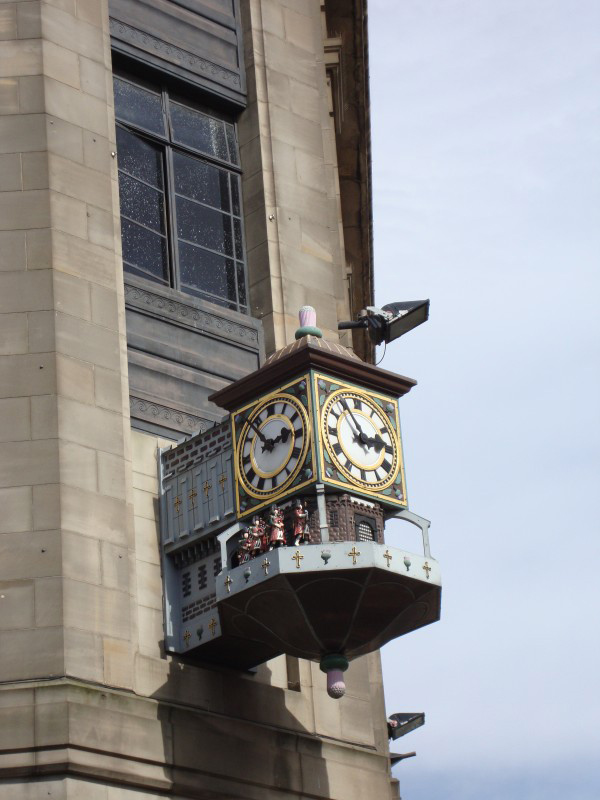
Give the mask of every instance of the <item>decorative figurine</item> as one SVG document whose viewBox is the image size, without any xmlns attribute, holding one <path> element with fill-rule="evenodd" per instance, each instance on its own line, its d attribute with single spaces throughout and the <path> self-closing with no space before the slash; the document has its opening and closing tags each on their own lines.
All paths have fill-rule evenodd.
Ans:
<svg viewBox="0 0 600 800">
<path fill-rule="evenodd" d="M 271 507 L 269 518 L 269 550 L 286 545 L 286 541 L 284 529 L 284 524 L 283 513 L 275 503 Z"/>
<path fill-rule="evenodd" d="M 251 542 L 251 554 L 253 558 L 262 554 L 266 548 L 265 529 L 265 523 L 260 517 L 255 515 L 252 519 L 252 523 L 249 530 Z"/>
<path fill-rule="evenodd" d="M 249 535 L 249 531 L 245 528 L 242 532 L 238 541 L 237 560 L 238 565 L 245 563 L 251 559 L 251 549 L 252 541 Z"/>
<path fill-rule="evenodd" d="M 301 499 L 297 499 L 295 504 L 294 515 L 294 525 L 293 529 L 294 545 L 304 544 L 310 542 L 310 535 L 308 523 L 308 513 Z"/>
</svg>

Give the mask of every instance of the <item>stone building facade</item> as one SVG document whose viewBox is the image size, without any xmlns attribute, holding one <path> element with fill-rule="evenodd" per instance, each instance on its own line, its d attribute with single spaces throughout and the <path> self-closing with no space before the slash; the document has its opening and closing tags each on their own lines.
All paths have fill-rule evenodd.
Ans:
<svg viewBox="0 0 600 800">
<path fill-rule="evenodd" d="M 347 674 L 348 696 L 338 704 L 328 698 L 318 665 L 281 656 L 251 674 L 194 665 L 165 655 L 157 509 L 159 448 L 221 420 L 223 414 L 206 399 L 212 392 L 257 367 L 266 356 L 293 339 L 299 306 L 313 304 L 326 337 L 337 340 L 337 320 L 348 319 L 372 297 L 366 0 L 68 0 L 15 0 L 0 3 L 0 686 L 0 796 L 8 800 L 178 798 L 385 798 L 398 796 L 390 775 L 380 664 L 377 653 L 354 661 Z M 227 183 L 228 210 L 185 193 L 183 160 Z M 207 241 L 196 223 L 184 230 L 185 203 L 195 203 L 222 226 L 221 239 Z M 150 162 L 126 160 L 137 148 L 154 149 L 159 184 L 135 172 Z M 207 126 L 208 144 L 183 142 L 190 114 Z M 137 117 L 139 97 L 161 106 L 158 134 L 147 117 Z M 155 225 L 137 201 L 147 196 L 162 209 Z M 364 358 L 370 355 L 360 338 L 354 346 Z M 230 149 L 222 155 L 218 130 Z M 186 273 L 189 252 L 197 270 Z"/>
</svg>

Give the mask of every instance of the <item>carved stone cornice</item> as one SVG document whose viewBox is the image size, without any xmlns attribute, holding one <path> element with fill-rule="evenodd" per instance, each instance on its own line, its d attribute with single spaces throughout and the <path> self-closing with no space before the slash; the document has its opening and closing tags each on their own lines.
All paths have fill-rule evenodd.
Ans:
<svg viewBox="0 0 600 800">
<path fill-rule="evenodd" d="M 241 89 L 241 79 L 239 74 L 204 58 L 200 57 L 118 20 L 111 17 L 110 22 L 111 35 L 115 38 L 138 47 L 148 52 L 152 52 L 164 59 L 211 79 L 236 89 Z"/>
<path fill-rule="evenodd" d="M 235 341 L 255 349 L 259 347 L 259 334 L 255 328 L 232 321 L 225 317 L 210 313 L 179 301 L 164 297 L 161 295 L 139 287 L 125 284 L 125 301 L 127 305 L 138 310 L 147 310 L 168 318 L 176 322 L 204 332 Z"/>
<path fill-rule="evenodd" d="M 212 421 L 138 397 L 130 396 L 130 412 L 132 417 L 158 425 L 191 433 L 203 432 L 213 425 Z"/>
</svg>

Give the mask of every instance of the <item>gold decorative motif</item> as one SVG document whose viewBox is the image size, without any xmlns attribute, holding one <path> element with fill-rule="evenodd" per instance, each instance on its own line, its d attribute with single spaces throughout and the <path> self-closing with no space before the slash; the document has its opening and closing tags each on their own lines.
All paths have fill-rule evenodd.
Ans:
<svg viewBox="0 0 600 800">
<path fill-rule="evenodd" d="M 188 647 L 191 638 L 191 634 L 189 630 L 186 630 L 183 635 L 183 638 L 185 642 L 185 646 Z"/>
<path fill-rule="evenodd" d="M 214 637 L 215 635 L 215 630 L 217 626 L 217 622 L 213 617 L 208 624 L 208 626 L 211 632 L 211 636 Z"/>
<path fill-rule="evenodd" d="M 233 582 L 229 575 L 228 574 L 224 582 L 225 585 L 228 593 L 230 593 L 231 589 L 232 588 L 230 588 Z"/>
<path fill-rule="evenodd" d="M 268 572 L 270 565 L 269 559 L 265 557 L 264 561 L 262 562 L 261 566 L 264 571 L 265 575 L 266 575 L 270 574 Z"/>
<path fill-rule="evenodd" d="M 173 502 L 176 514 L 179 514 L 179 511 L 182 504 L 182 502 L 179 496 L 176 496 Z"/>
<path fill-rule="evenodd" d="M 224 488 L 225 484 L 227 481 L 227 477 L 226 473 L 222 473 L 219 478 L 219 482 L 221 486 L 221 491 L 224 492 Z"/>
<path fill-rule="evenodd" d="M 212 487 L 212 484 L 207 480 L 206 480 L 203 486 L 203 490 L 205 494 L 206 497 L 208 497 L 209 491 Z"/>
<path fill-rule="evenodd" d="M 300 562 L 304 557 L 300 552 L 298 549 L 295 553 L 291 558 L 296 561 L 296 568 L 300 570 L 301 566 Z"/>
<path fill-rule="evenodd" d="M 428 562 L 426 561 L 422 568 L 426 573 L 427 578 L 429 581 L 429 574 L 432 569 Z"/>
<path fill-rule="evenodd" d="M 196 496 L 197 498 L 197 493 L 194 488 L 192 488 L 188 496 L 191 506 L 190 506 L 193 510 L 196 506 L 195 501 Z"/>
<path fill-rule="evenodd" d="M 388 549 L 387 548 L 383 556 L 385 560 L 386 558 L 387 563 L 387 567 L 390 568 L 390 562 L 393 558 L 394 557 L 390 554 Z"/>
<path fill-rule="evenodd" d="M 359 550 L 358 552 L 354 544 L 352 550 L 348 553 L 346 554 L 350 557 L 352 557 L 353 561 L 352 560 L 353 565 L 356 565 L 357 561 L 357 557 L 361 554 Z"/>
</svg>

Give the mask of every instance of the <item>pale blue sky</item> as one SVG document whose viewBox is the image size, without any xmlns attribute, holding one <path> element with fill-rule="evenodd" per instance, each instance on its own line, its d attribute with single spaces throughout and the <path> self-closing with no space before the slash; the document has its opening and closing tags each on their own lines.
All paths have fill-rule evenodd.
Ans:
<svg viewBox="0 0 600 800">
<path fill-rule="evenodd" d="M 426 711 L 427 725 L 394 744 L 397 751 L 417 750 L 418 756 L 399 766 L 403 800 L 596 800 L 600 795 L 600 704 L 598 693 L 600 669 L 598 565 L 600 561 L 599 475 L 600 131 L 600 1 L 588 0 L 369 0 L 376 284 L 377 302 L 431 297 L 431 321 L 390 346 L 382 366 L 418 379 L 419 385 L 402 401 L 407 479 L 412 510 L 432 520 L 432 550 L 441 563 L 444 582 L 442 621 L 388 645 L 383 653 L 388 711 Z"/>
</svg>

